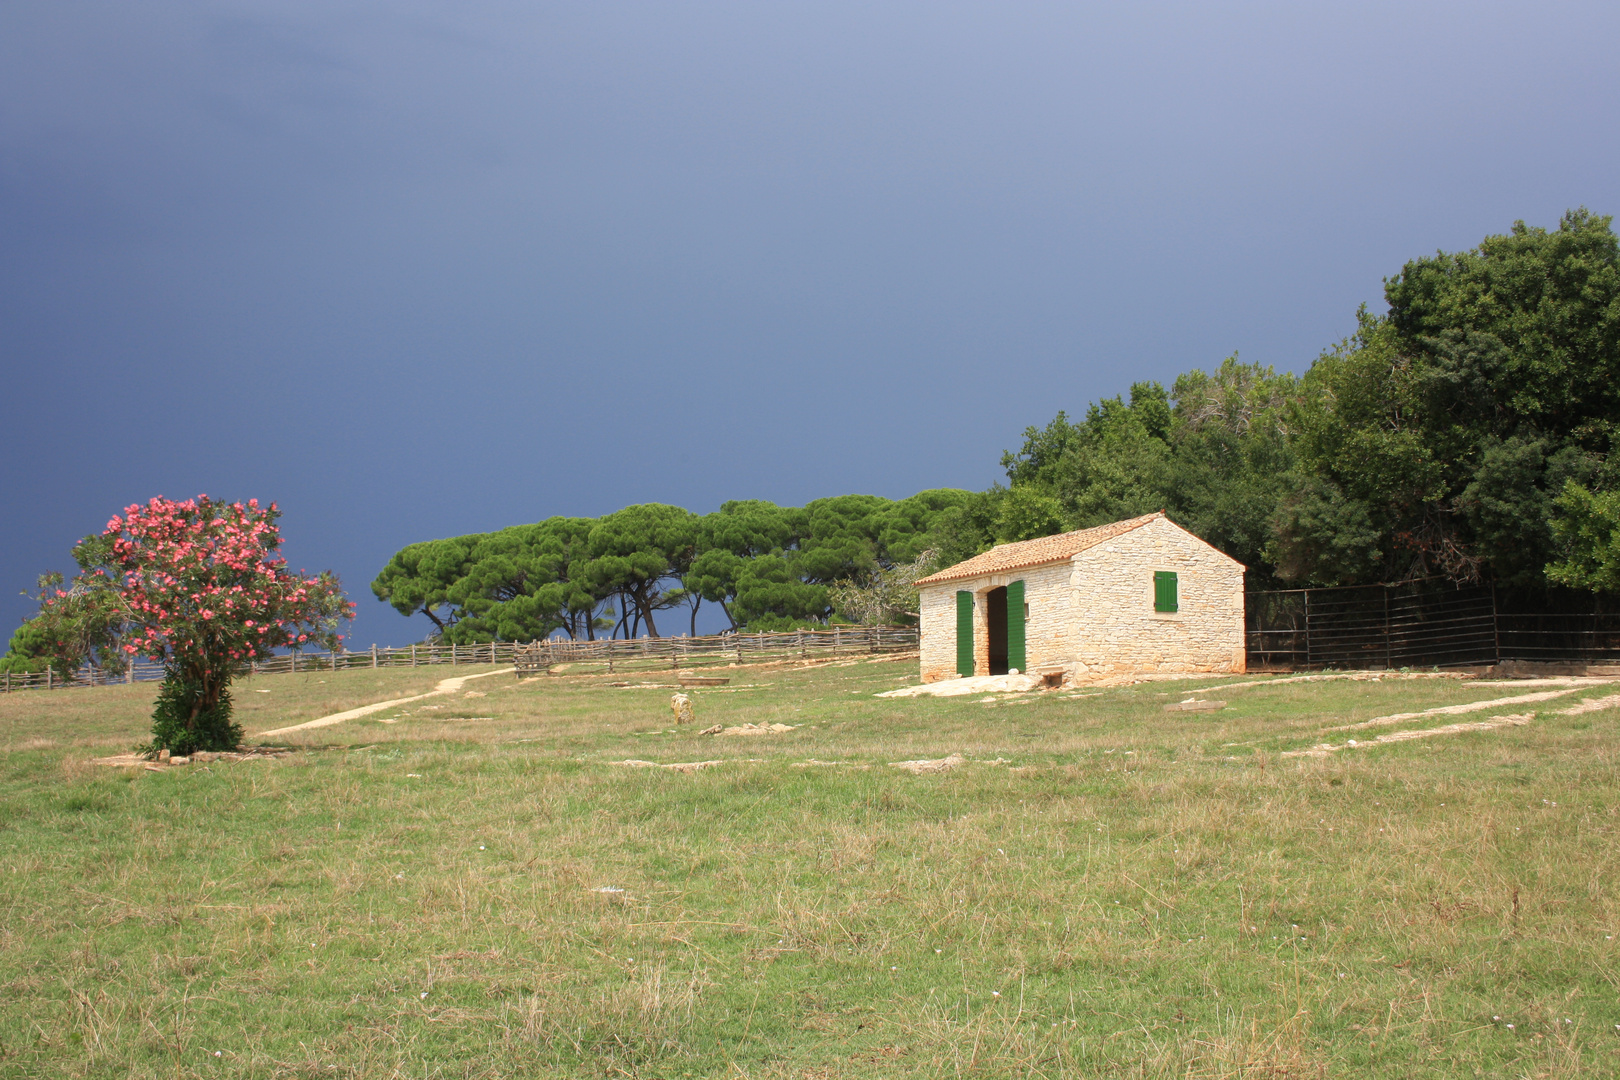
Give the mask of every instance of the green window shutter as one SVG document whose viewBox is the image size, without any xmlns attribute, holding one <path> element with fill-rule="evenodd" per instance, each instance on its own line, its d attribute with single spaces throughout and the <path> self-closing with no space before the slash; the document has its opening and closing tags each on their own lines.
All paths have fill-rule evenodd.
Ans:
<svg viewBox="0 0 1620 1080">
<path fill-rule="evenodd" d="M 1155 599 L 1155 611 L 1161 613 L 1174 613 L 1178 611 L 1178 581 L 1176 572 L 1158 571 L 1154 573 Z"/>
<path fill-rule="evenodd" d="M 958 591 L 956 595 L 957 605 L 957 625 L 956 632 L 957 654 L 957 671 L 960 676 L 971 677 L 974 673 L 974 653 L 973 630 L 974 602 L 973 594 L 968 591 Z"/>
<path fill-rule="evenodd" d="M 1027 673 L 1026 645 L 1025 598 L 1025 581 L 1017 580 L 1009 583 L 1007 587 L 1007 643 L 1009 668 L 1016 668 L 1022 673 Z"/>
</svg>

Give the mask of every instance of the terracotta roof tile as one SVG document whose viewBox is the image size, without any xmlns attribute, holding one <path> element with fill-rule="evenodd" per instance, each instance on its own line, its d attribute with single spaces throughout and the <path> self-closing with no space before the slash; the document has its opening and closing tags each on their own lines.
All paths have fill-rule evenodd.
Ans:
<svg viewBox="0 0 1620 1080">
<path fill-rule="evenodd" d="M 986 552 L 944 569 L 917 581 L 918 586 L 970 578 L 1067 560 L 1079 553 L 1099 544 L 1129 532 L 1163 516 L 1162 511 L 1151 514 L 1081 530 L 1024 541 L 999 545 Z"/>
</svg>

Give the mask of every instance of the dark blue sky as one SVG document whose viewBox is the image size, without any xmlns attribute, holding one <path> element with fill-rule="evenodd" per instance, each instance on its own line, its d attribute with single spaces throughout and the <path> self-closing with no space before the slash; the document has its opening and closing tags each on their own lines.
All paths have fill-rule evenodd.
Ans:
<svg viewBox="0 0 1620 1080">
<path fill-rule="evenodd" d="M 418 540 L 656 500 L 707 512 L 729 497 L 796 503 L 831 494 L 988 486 L 1024 427 L 1151 379 L 1241 356 L 1297 372 L 1354 326 L 1354 313 L 1408 257 L 1469 247 L 1518 219 L 1552 227 L 1566 207 L 1620 210 L 1620 6 L 1609 4 L 1283 4 L 626 3 L 26 1 L 0 5 L 0 365 L 6 500 L 0 520 L 0 625 L 8 633 L 27 612 L 18 592 L 125 504 L 157 495 L 277 499 L 293 564 L 338 570 L 361 607 L 352 642 L 406 643 L 423 631 L 370 597 L 368 582 L 397 547 Z"/>
</svg>

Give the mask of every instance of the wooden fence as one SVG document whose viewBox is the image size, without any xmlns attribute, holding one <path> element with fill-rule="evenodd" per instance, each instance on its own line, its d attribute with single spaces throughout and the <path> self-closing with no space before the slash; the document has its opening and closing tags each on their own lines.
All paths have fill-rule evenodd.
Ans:
<svg viewBox="0 0 1620 1080">
<path fill-rule="evenodd" d="M 592 641 L 549 640 L 516 647 L 514 662 L 521 674 L 542 673 L 566 664 L 573 671 L 585 666 L 599 667 L 608 672 L 663 668 L 672 669 L 804 659 L 903 651 L 918 648 L 918 630 L 911 628 L 853 626 L 777 633 L 745 633 L 695 637 L 616 639 Z"/>
<path fill-rule="evenodd" d="M 609 672 L 653 668 L 673 668 L 903 651 L 918 647 L 918 630 L 910 628 L 852 626 L 794 632 L 584 641 L 499 642 L 452 645 L 446 644 L 372 648 L 363 651 L 293 652 L 243 667 L 242 675 L 376 668 L 512 663 L 523 673 L 547 672 L 561 665 L 602 666 Z M 67 681 L 51 672 L 3 675 L 0 692 L 39 689 L 60 689 L 163 679 L 163 665 L 139 660 L 117 675 L 94 667 L 83 668 Z"/>
<path fill-rule="evenodd" d="M 81 669 L 69 680 L 50 671 L 35 673 L 0 673 L 0 693 L 34 689 L 58 689 L 88 686 L 103 686 L 129 682 L 161 680 L 165 671 L 160 663 L 136 662 L 123 672 L 114 673 L 92 666 Z"/>
</svg>

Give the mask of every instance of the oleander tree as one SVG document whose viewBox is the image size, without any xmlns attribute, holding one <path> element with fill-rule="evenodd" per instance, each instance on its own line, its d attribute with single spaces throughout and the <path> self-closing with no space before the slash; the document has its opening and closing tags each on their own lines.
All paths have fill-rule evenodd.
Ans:
<svg viewBox="0 0 1620 1080">
<path fill-rule="evenodd" d="M 244 732 L 231 716 L 230 682 L 249 662 L 270 657 L 278 647 L 337 647 L 341 622 L 354 617 L 354 608 L 331 571 L 314 576 L 289 571 L 280 553 L 279 508 L 256 501 L 228 503 L 201 496 L 183 501 L 155 498 L 111 518 L 102 534 L 80 544 L 82 572 L 74 585 L 85 592 L 101 591 L 114 598 L 122 614 L 122 649 L 130 656 L 143 655 L 164 664 L 166 672 L 154 711 L 152 742 L 142 748 L 149 753 L 236 749 Z"/>
</svg>

